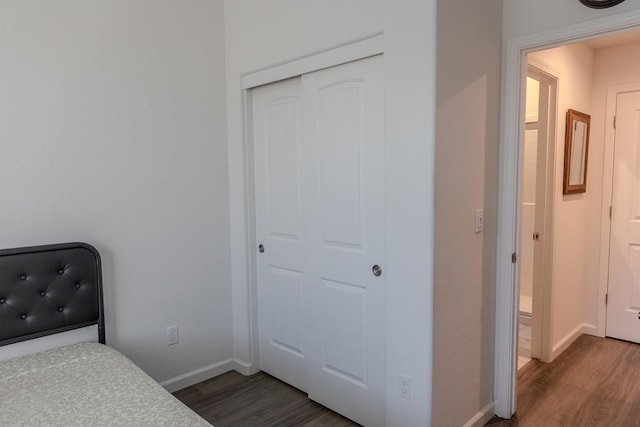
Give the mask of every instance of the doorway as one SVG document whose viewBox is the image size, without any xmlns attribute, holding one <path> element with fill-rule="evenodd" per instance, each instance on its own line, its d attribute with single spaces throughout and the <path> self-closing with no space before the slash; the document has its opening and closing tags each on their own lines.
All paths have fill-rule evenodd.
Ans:
<svg viewBox="0 0 640 427">
<path fill-rule="evenodd" d="M 573 25 L 569 36 L 564 29 L 531 35 L 524 38 L 510 40 L 506 45 L 504 60 L 506 69 L 503 102 L 501 158 L 500 198 L 498 218 L 499 227 L 498 236 L 497 286 L 496 303 L 496 364 L 495 383 L 496 415 L 508 419 L 515 411 L 516 372 L 519 294 L 517 280 L 519 255 L 518 242 L 518 202 L 514 203 L 517 199 L 518 189 L 516 177 L 519 170 L 519 145 L 520 135 L 524 134 L 524 126 L 520 120 L 523 115 L 524 103 L 523 91 L 526 72 L 526 54 L 532 52 L 601 36 L 624 29 L 639 28 L 640 16 L 633 24 L 613 17 L 609 20 L 603 20 L 596 25 L 591 22 Z M 605 289 L 601 303 L 598 293 L 598 333 L 605 333 L 599 326 L 604 324 L 601 307 L 604 303 Z M 580 324 L 572 333 L 578 334 L 589 328 L 596 330 L 596 325 Z M 593 276 L 603 277 L 600 269 L 595 266 Z M 564 346 L 569 341 L 557 343 L 558 351 Z"/>
</svg>

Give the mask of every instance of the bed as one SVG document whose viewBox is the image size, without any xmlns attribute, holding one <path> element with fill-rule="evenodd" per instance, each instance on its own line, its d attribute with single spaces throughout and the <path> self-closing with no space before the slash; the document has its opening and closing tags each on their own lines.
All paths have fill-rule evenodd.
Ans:
<svg viewBox="0 0 640 427">
<path fill-rule="evenodd" d="M 98 342 L 83 342 L 10 359 L 0 362 L 0 426 L 97 426 L 101 425 L 144 426 L 210 426 L 207 422 L 180 402 L 119 352 L 105 344 L 105 331 L 100 256 L 96 249 L 86 243 L 68 243 L 24 248 L 0 250 L 0 346 L 7 346 L 96 325 Z"/>
</svg>

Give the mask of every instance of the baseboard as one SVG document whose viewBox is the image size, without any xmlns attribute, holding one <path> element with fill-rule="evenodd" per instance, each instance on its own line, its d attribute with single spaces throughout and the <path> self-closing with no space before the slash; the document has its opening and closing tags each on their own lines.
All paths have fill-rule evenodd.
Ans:
<svg viewBox="0 0 640 427">
<path fill-rule="evenodd" d="M 584 323 L 579 325 L 557 343 L 553 346 L 552 351 L 550 363 L 558 356 L 568 348 L 577 338 L 584 333 L 589 334 L 595 335 L 596 327 L 593 325 Z"/>
<path fill-rule="evenodd" d="M 234 359 L 233 362 L 233 369 L 237 372 L 245 376 L 249 376 L 254 374 L 258 372 L 258 369 L 255 368 L 253 364 L 245 362 L 242 361 L 238 359 Z"/>
<path fill-rule="evenodd" d="M 584 334 L 603 337 L 602 336 L 604 335 L 599 335 L 597 330 L 597 326 L 596 325 L 588 324 L 583 324 L 583 334 Z"/>
<path fill-rule="evenodd" d="M 190 386 L 202 381 L 212 378 L 235 369 L 235 359 L 228 359 L 172 378 L 171 378 L 160 383 L 160 385 L 170 392 L 174 392 Z"/>
<path fill-rule="evenodd" d="M 495 414 L 495 401 L 492 401 L 484 407 L 468 421 L 464 425 L 463 427 L 480 427 L 485 425 Z"/>
</svg>

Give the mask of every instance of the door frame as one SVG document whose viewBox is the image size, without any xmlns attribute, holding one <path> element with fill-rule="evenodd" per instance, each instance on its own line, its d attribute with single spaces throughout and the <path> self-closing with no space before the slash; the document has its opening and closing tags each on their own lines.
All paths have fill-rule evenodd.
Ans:
<svg viewBox="0 0 640 427">
<path fill-rule="evenodd" d="M 384 54 L 384 35 L 380 32 L 360 40 L 310 55 L 298 58 L 253 72 L 242 75 L 241 79 L 242 99 L 243 140 L 245 172 L 245 200 L 248 214 L 246 227 L 247 233 L 246 239 L 247 249 L 249 292 L 247 296 L 250 309 L 248 323 L 250 339 L 250 346 L 249 353 L 251 357 L 250 364 L 242 371 L 251 374 L 258 372 L 260 368 L 257 284 L 256 227 L 255 186 L 253 140 L 253 112 L 252 89 L 257 87 L 290 78 L 355 61 Z"/>
<path fill-rule="evenodd" d="M 566 26 L 542 32 L 507 39 L 504 44 L 503 53 L 503 77 L 501 111 L 501 131 L 499 169 L 496 269 L 496 306 L 494 378 L 494 398 L 496 402 L 496 414 L 503 418 L 510 418 L 516 411 L 517 348 L 518 303 L 519 293 L 517 277 L 517 255 L 519 226 L 518 203 L 519 140 L 523 131 L 524 91 L 526 80 L 526 54 L 532 52 L 627 30 L 640 29 L 640 10 L 628 12 Z M 516 254 L 516 258 L 512 263 L 512 254 Z"/>
<path fill-rule="evenodd" d="M 560 74 L 549 66 L 536 59 L 530 57 L 526 59 L 527 65 L 526 76 L 531 76 L 549 87 L 547 102 L 546 133 L 545 142 L 546 146 L 544 159 L 537 158 L 538 165 L 541 160 L 545 162 L 543 178 L 536 176 L 537 186 L 542 182 L 544 186 L 544 204 L 540 210 L 536 205 L 535 217 L 541 214 L 543 226 L 540 231 L 542 235 L 541 248 L 536 248 L 533 252 L 541 254 L 534 265 L 534 269 L 539 269 L 540 273 L 534 274 L 533 291 L 533 303 L 531 357 L 540 359 L 545 362 L 550 362 L 552 358 L 552 342 L 551 329 L 552 321 L 551 298 L 553 284 L 552 280 L 553 248 L 552 239 L 554 231 L 553 211 L 554 207 L 555 157 L 558 131 L 557 127 L 558 109 L 558 90 Z M 520 153 L 524 144 L 524 139 L 518 142 Z M 519 201 L 521 198 L 521 185 L 517 187 Z M 521 163 L 518 174 L 522 175 L 523 167 Z M 516 264 L 519 278 L 520 263 Z M 538 123 L 542 123 L 539 116 Z M 539 172 L 541 167 L 536 167 Z"/>
<path fill-rule="evenodd" d="M 611 219 L 609 213 L 609 209 L 613 202 L 613 185 L 615 138 L 614 118 L 617 112 L 617 95 L 632 92 L 640 92 L 640 83 L 612 86 L 607 88 L 605 118 L 605 126 L 603 172 L 603 182 L 601 216 L 600 257 L 598 289 L 598 301 L 604 302 L 597 305 L 597 333 L 601 336 L 606 336 L 606 320 L 608 307 L 605 303 L 608 291 L 611 235 Z"/>
</svg>

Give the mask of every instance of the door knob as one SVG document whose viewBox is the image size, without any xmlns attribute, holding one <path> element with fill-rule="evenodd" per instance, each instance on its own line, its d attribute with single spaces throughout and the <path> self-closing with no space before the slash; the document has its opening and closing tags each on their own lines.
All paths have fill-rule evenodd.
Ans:
<svg viewBox="0 0 640 427">
<path fill-rule="evenodd" d="M 379 265 L 375 265 L 372 267 L 372 271 L 374 275 L 374 276 L 378 277 L 379 276 L 382 274 L 382 270 L 380 266 Z"/>
<path fill-rule="evenodd" d="M 258 249 L 260 253 L 264 253 L 265 249 L 263 244 L 259 244 Z"/>
</svg>

